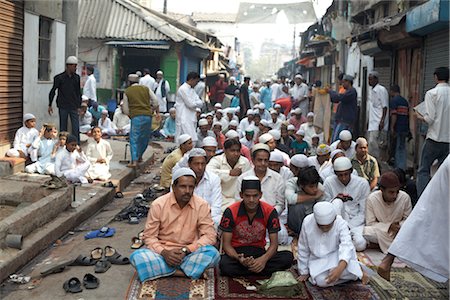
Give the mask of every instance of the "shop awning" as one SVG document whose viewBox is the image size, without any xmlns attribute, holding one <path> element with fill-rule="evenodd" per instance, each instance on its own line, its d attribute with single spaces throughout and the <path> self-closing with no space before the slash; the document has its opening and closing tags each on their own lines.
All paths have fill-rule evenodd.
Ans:
<svg viewBox="0 0 450 300">
<path fill-rule="evenodd" d="M 129 48 L 134 48 L 151 49 L 162 50 L 166 50 L 170 49 L 170 44 L 166 42 L 160 41 L 110 41 L 105 43 L 105 45 L 119 46 Z"/>
</svg>

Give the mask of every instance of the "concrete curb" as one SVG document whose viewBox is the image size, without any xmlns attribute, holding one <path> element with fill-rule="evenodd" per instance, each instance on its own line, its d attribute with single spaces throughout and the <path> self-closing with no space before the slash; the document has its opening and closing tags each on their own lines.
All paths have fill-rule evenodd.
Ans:
<svg viewBox="0 0 450 300">
<path fill-rule="evenodd" d="M 94 187 L 97 190 L 96 195 L 89 199 L 82 205 L 74 209 L 70 208 L 59 214 L 56 218 L 40 227 L 39 229 L 32 232 L 24 238 L 22 249 L 18 250 L 9 248 L 0 251 L 0 284 L 11 274 L 15 272 L 25 265 L 38 255 L 56 240 L 61 237 L 73 228 L 79 225 L 97 212 L 112 200 L 115 194 L 116 190 L 114 189 L 102 187 Z M 117 191 L 123 190 L 133 179 L 138 177 L 144 169 L 154 161 L 154 151 L 149 158 L 139 165 L 139 169 L 126 168 L 115 174 L 111 181 L 118 186 Z M 85 187 L 79 187 L 76 189 L 85 189 Z"/>
</svg>

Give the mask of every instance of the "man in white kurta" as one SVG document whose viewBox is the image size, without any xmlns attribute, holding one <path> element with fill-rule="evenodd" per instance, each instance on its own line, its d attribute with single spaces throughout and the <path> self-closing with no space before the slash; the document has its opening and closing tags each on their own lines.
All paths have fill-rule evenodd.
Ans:
<svg viewBox="0 0 450 300">
<path fill-rule="evenodd" d="M 149 88 L 150 91 L 154 92 L 155 86 L 155 80 L 150 74 L 150 70 L 148 69 L 144 69 L 143 72 L 144 72 L 144 76 L 139 79 L 139 85 L 143 85 Z"/>
<path fill-rule="evenodd" d="M 300 125 L 300 130 L 304 130 L 305 134 L 304 139 L 311 147 L 312 144 L 312 137 L 316 135 L 317 133 L 315 127 L 313 123 L 314 119 L 314 113 L 312 112 L 308 112 L 307 115 L 307 122 Z"/>
<path fill-rule="evenodd" d="M 355 156 L 356 152 L 355 148 L 356 144 L 353 140 L 352 142 L 352 136 L 351 132 L 347 130 L 344 130 L 340 132 L 339 136 L 339 140 L 336 141 L 330 145 L 331 152 L 337 149 L 341 149 L 345 154 L 347 158 L 351 159 Z"/>
<path fill-rule="evenodd" d="M 91 179 L 108 180 L 111 176 L 109 169 L 109 163 L 113 156 L 113 152 L 109 142 L 102 139 L 102 131 L 98 128 L 93 128 L 92 133 L 94 140 L 88 144 L 86 151 L 86 155 L 91 164 L 87 174 Z"/>
<path fill-rule="evenodd" d="M 368 125 L 368 137 L 369 147 L 373 155 L 379 159 L 380 159 L 380 148 L 379 146 L 381 142 L 385 142 L 386 135 L 388 130 L 388 124 L 389 94 L 386 88 L 378 83 L 379 74 L 375 71 L 369 72 L 369 84 L 371 87 L 369 94 L 368 105 L 369 110 Z"/>
<path fill-rule="evenodd" d="M 81 103 L 81 104 L 79 116 L 79 123 L 80 133 L 86 133 L 90 131 L 92 127 L 92 122 L 93 118 L 91 112 L 88 111 L 88 105 L 84 102 Z"/>
<path fill-rule="evenodd" d="M 178 90 L 176 100 L 175 106 L 177 114 L 176 115 L 176 135 L 175 139 L 178 140 L 179 136 L 183 134 L 188 134 L 192 138 L 192 142 L 195 144 L 198 138 L 196 133 L 197 117 L 196 108 L 202 108 L 204 102 L 199 98 L 194 89 L 199 80 L 199 76 L 196 72 L 192 72 L 188 74 L 186 82 L 181 85 Z"/>
<path fill-rule="evenodd" d="M 114 126 L 114 124 L 108 116 L 108 111 L 103 109 L 101 118 L 98 121 L 98 125 L 104 134 L 109 135 L 109 136 L 116 135 L 116 130 Z"/>
<path fill-rule="evenodd" d="M 170 91 L 170 85 L 168 81 L 163 78 L 163 73 L 160 69 L 156 74 L 157 77 L 154 86 L 154 91 L 156 96 L 158 100 L 160 111 L 164 113 L 167 112 L 167 96 Z"/>
<path fill-rule="evenodd" d="M 352 243 L 351 235 L 346 221 L 341 216 L 337 215 L 332 205 L 327 202 L 320 202 L 315 205 L 313 209 L 313 214 L 308 215 L 304 220 L 298 243 L 298 271 L 300 275 L 299 280 L 304 282 L 308 279 L 313 284 L 322 287 L 333 286 L 348 281 L 361 279 L 365 284 L 365 277 L 357 258 L 355 249 Z"/>
<path fill-rule="evenodd" d="M 308 97 L 309 89 L 307 85 L 303 82 L 303 78 L 302 75 L 298 74 L 295 77 L 295 84 L 291 91 L 292 97 L 294 99 L 294 103 L 298 103 L 298 107 L 301 108 L 302 112 L 306 113 L 309 112 L 309 101 Z"/>
<path fill-rule="evenodd" d="M 121 102 L 119 107 L 115 110 L 113 118 L 114 127 L 117 128 L 117 134 L 119 134 L 128 135 L 130 131 L 131 121 L 128 115 L 127 115 L 123 113 L 122 108 L 123 103 Z"/>
<path fill-rule="evenodd" d="M 193 170 L 196 175 L 196 185 L 194 190 L 194 194 L 207 201 L 211 208 L 211 216 L 214 222 L 215 229 L 218 228 L 222 215 L 222 195 L 220 179 L 216 174 L 206 170 L 207 159 L 207 155 L 204 149 L 198 148 L 194 148 L 189 152 L 188 159 L 188 167 Z"/>
<path fill-rule="evenodd" d="M 240 155 L 241 145 L 236 139 L 232 139 L 230 140 L 226 140 L 224 144 L 224 154 L 213 157 L 207 165 L 206 170 L 218 175 L 221 181 L 222 197 L 222 212 L 231 204 L 237 201 L 236 196 L 236 183 L 239 176 L 246 171 L 250 170 L 251 166 L 247 158 Z"/>
<path fill-rule="evenodd" d="M 363 232 L 365 221 L 365 211 L 366 201 L 370 191 L 370 187 L 367 180 L 352 174 L 352 165 L 349 159 L 345 157 L 338 157 L 333 164 L 335 175 L 328 177 L 324 183 L 325 199 L 327 201 L 332 202 L 336 210 L 337 214 L 342 216 L 344 220 L 348 222 L 352 236 L 353 242 L 357 251 L 361 251 L 365 250 L 367 243 L 363 236 Z"/>
<path fill-rule="evenodd" d="M 450 167 L 450 156 L 447 157 L 429 183 L 420 197 L 411 214 L 401 228 L 388 250 L 388 254 L 383 260 L 378 269 L 378 273 L 387 280 L 389 280 L 390 269 L 395 257 L 401 260 L 425 276 L 439 282 L 447 282 L 449 278 L 449 221 Z"/>
<path fill-rule="evenodd" d="M 387 250 L 403 224 L 411 212 L 412 208 L 411 200 L 409 196 L 406 192 L 400 190 L 400 183 L 396 174 L 392 172 L 386 172 L 381 176 L 379 185 L 381 189 L 370 194 L 366 203 L 366 225 L 364 228 L 364 236 L 370 243 L 378 244 L 383 253 L 387 253 Z"/>
<path fill-rule="evenodd" d="M 96 79 L 94 75 L 94 67 L 90 66 L 87 67 L 87 72 L 88 76 L 83 88 L 83 95 L 85 95 L 89 100 L 91 104 L 92 102 L 93 101 L 97 101 L 96 88 Z"/>
</svg>

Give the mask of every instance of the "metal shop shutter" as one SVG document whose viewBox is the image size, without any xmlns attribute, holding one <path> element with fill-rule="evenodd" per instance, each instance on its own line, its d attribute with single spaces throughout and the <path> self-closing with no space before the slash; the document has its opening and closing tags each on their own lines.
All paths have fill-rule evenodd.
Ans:
<svg viewBox="0 0 450 300">
<path fill-rule="evenodd" d="M 374 70 L 378 72 L 379 74 L 379 83 L 388 89 L 391 84 L 391 59 L 390 54 L 384 54 L 386 55 L 374 56 Z"/>
<path fill-rule="evenodd" d="M 435 68 L 445 66 L 449 67 L 449 30 L 448 29 L 441 31 L 428 35 L 425 40 L 425 61 L 424 84 L 423 95 L 425 95 L 426 91 L 432 88 L 436 85 L 433 75 Z"/>
<path fill-rule="evenodd" d="M 0 5 L 1 9 L 0 14 L 0 111 L 0 144 L 5 144 L 11 142 L 17 129 L 22 126 L 23 103 L 22 99 L 23 95 L 22 88 L 23 58 L 24 15 L 23 1 L 18 1 L 0 0 Z"/>
</svg>

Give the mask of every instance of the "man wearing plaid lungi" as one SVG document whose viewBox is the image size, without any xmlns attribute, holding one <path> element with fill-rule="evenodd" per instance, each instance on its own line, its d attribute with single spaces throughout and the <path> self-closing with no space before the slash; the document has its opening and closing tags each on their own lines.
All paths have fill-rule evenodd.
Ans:
<svg viewBox="0 0 450 300">
<path fill-rule="evenodd" d="M 141 249 L 134 252 L 130 257 L 131 263 L 136 269 L 141 282 L 168 276 L 186 276 L 193 279 L 199 279 L 207 268 L 213 267 L 218 264 L 220 257 L 219 253 L 213 245 L 216 241 L 216 233 L 210 211 L 210 206 L 205 200 L 193 194 L 196 180 L 196 174 L 189 168 L 180 168 L 174 172 L 173 177 L 172 192 L 160 197 L 153 202 L 148 215 L 143 238 L 148 249 Z"/>
</svg>

